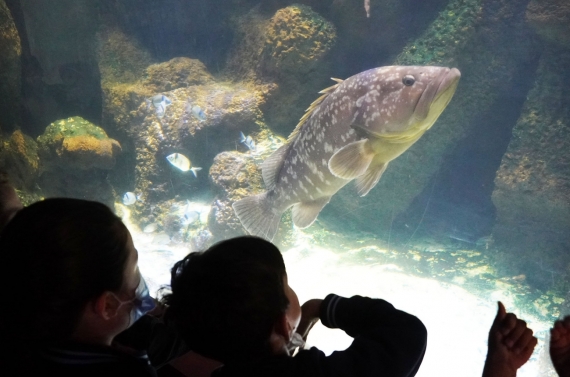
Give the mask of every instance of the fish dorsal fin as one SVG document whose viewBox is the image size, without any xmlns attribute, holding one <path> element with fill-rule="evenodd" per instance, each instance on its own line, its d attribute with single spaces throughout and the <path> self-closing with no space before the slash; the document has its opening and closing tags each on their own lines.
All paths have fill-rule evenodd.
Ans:
<svg viewBox="0 0 570 377">
<path fill-rule="evenodd" d="M 368 144 L 368 139 L 363 139 L 349 144 L 338 150 L 329 160 L 328 165 L 330 172 L 337 177 L 350 180 L 364 174 L 370 165 L 374 157 L 374 153 L 370 148 Z"/>
<path fill-rule="evenodd" d="M 268 191 L 269 190 L 274 190 L 276 183 L 276 179 L 283 165 L 284 160 L 287 153 L 289 149 L 289 144 L 285 144 L 279 148 L 268 157 L 263 162 L 261 166 L 263 180 Z"/>
<path fill-rule="evenodd" d="M 343 81 L 342 79 L 330 78 L 334 81 L 338 83 L 324 89 L 319 92 L 319 94 L 323 94 L 310 104 L 305 113 L 300 120 L 296 127 L 290 135 L 287 140 L 288 145 L 296 138 L 306 121 L 312 114 L 315 109 L 322 103 L 324 99 L 328 97 L 328 95 L 334 91 Z"/>
</svg>

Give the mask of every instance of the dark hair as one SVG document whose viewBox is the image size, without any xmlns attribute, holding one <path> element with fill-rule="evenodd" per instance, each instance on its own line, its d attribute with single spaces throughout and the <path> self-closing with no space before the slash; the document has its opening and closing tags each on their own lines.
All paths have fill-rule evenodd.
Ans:
<svg viewBox="0 0 570 377">
<path fill-rule="evenodd" d="M 13 294 L 4 296 L 10 299 L 5 308 L 0 311 L 0 338 L 22 344 L 32 344 L 41 347 L 68 340 L 77 326 L 82 312 L 88 302 L 106 291 L 117 291 L 122 287 L 128 254 L 126 247 L 129 233 L 122 221 L 105 205 L 95 202 L 73 199 L 47 199 L 20 210 L 8 224 L 0 236 L 0 286 L 13 288 Z"/>
<path fill-rule="evenodd" d="M 243 236 L 219 242 L 204 252 L 194 252 L 175 264 L 171 271 L 171 294 L 165 296 L 164 301 L 168 305 L 167 318 L 173 321 L 179 333 L 191 349 L 203 355 L 226 363 L 236 360 L 245 361 L 270 354 L 269 338 L 276 320 L 287 310 L 289 302 L 285 294 L 283 280 L 286 274 L 284 262 L 280 252 L 273 244 L 257 237 Z"/>
</svg>

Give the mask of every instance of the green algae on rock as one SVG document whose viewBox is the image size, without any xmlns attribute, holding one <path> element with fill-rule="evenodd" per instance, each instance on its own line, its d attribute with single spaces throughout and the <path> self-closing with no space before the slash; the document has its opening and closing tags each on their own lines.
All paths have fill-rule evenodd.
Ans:
<svg viewBox="0 0 570 377">
<path fill-rule="evenodd" d="M 492 199 L 497 209 L 497 219 L 493 232 L 493 236 L 502 249 L 507 265 L 525 270 L 536 286 L 548 286 L 552 285 L 551 274 L 567 274 L 570 267 L 570 257 L 567 251 L 570 246 L 570 158 L 568 152 L 570 148 L 570 109 L 567 105 L 570 101 L 570 91 L 568 87 L 570 59 L 570 51 L 556 46 L 549 46 L 542 55 L 534 86 L 529 93 L 521 115 L 513 130 L 513 136 L 497 173 Z"/>
<path fill-rule="evenodd" d="M 116 141 L 109 138 L 104 130 L 80 117 L 72 117 L 51 123 L 46 129 L 44 133 L 37 138 L 41 160 L 42 170 L 49 170 L 56 166 L 62 168 L 72 168 L 86 170 L 93 168 L 104 169 L 112 169 L 121 150 L 120 144 Z"/>
<path fill-rule="evenodd" d="M 20 96 L 21 86 L 21 66 L 20 59 L 21 51 L 20 38 L 17 31 L 9 11 L 4 0 L 0 0 L 0 100 L 0 114 L 2 114 L 2 119 L 0 122 L 0 130 L 15 129 L 19 115 Z"/>
</svg>

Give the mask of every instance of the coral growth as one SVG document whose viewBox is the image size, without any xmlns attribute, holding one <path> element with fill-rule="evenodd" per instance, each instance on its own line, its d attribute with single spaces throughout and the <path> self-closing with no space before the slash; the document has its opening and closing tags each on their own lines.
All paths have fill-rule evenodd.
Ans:
<svg viewBox="0 0 570 377">
<path fill-rule="evenodd" d="M 328 84 L 329 68 L 326 56 L 335 44 L 337 38 L 335 26 L 306 6 L 293 5 L 279 10 L 271 17 L 254 8 L 247 14 L 237 19 L 235 23 L 236 33 L 236 42 L 228 58 L 226 76 L 256 82 L 271 83 L 266 86 L 269 95 L 262 108 L 266 121 L 274 131 L 286 134 L 292 130 L 306 107 L 314 98 L 316 93 Z"/>
<path fill-rule="evenodd" d="M 262 51 L 262 69 L 270 74 L 295 73 L 304 73 L 312 70 L 321 59 L 329 52 L 336 40 L 336 31 L 334 26 L 308 7 L 299 5 L 294 5 L 278 10 L 269 22 L 265 30 L 266 41 Z"/>
<path fill-rule="evenodd" d="M 104 169 L 112 169 L 121 150 L 120 144 L 116 141 L 107 137 L 105 131 L 80 117 L 73 117 L 64 120 L 60 120 L 50 124 L 42 135 L 38 137 L 42 166 L 42 170 L 50 170 L 55 167 L 88 170 L 93 168 Z"/>
<path fill-rule="evenodd" d="M 136 123 L 141 120 L 137 115 L 136 111 L 145 100 L 159 93 L 190 86 L 208 84 L 213 82 L 213 78 L 204 65 L 196 59 L 182 58 L 175 58 L 169 61 L 148 66 L 135 82 L 127 83 L 110 79 L 104 82 L 103 87 L 104 100 L 103 111 L 104 123 L 116 128 L 121 132 L 126 132 L 131 123 Z M 105 62 L 109 59 L 101 57 Z"/>
<path fill-rule="evenodd" d="M 179 88 L 197 85 L 211 84 L 214 80 L 213 76 L 208 72 L 204 64 L 198 60 L 184 57 L 178 57 L 165 62 L 148 66 L 146 70 L 146 78 L 141 84 L 153 92 L 169 91 Z"/>
<path fill-rule="evenodd" d="M 108 170 L 113 168 L 115 164 L 117 155 L 122 151 L 120 145 L 116 140 L 110 139 L 105 139 L 101 140 L 89 135 L 84 135 L 72 137 L 64 138 L 61 149 L 57 151 L 60 156 L 70 162 L 70 165 L 83 169 L 99 168 Z"/>
</svg>

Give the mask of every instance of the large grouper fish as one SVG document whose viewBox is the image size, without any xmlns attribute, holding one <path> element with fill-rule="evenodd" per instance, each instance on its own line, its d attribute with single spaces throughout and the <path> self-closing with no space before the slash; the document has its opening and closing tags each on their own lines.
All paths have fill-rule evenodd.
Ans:
<svg viewBox="0 0 570 377">
<path fill-rule="evenodd" d="M 321 91 L 322 96 L 312 103 L 285 144 L 277 150 L 262 163 L 262 175 L 267 191 L 261 194 L 247 197 L 234 203 L 233 208 L 245 229 L 251 234 L 272 240 L 278 228 L 282 214 L 292 205 L 292 222 L 299 228 L 308 227 L 314 222 L 320 212 L 338 190 L 354 179 L 358 194 L 364 196 L 375 186 L 391 161 L 403 153 L 431 127 L 449 103 L 456 89 L 460 76 L 459 69 L 433 66 L 387 66 L 364 71 L 345 80 L 334 79 L 337 84 Z"/>
</svg>

